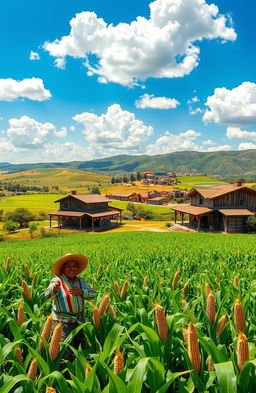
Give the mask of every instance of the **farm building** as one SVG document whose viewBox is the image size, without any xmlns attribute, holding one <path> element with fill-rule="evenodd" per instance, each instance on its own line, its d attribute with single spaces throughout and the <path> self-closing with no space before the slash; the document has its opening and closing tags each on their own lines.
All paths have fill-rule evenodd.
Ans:
<svg viewBox="0 0 256 393">
<path fill-rule="evenodd" d="M 60 209 L 49 213 L 50 219 L 50 226 L 51 228 L 52 217 L 57 217 L 59 228 L 72 227 L 76 227 L 80 229 L 88 229 L 93 231 L 97 229 L 101 229 L 110 225 L 111 220 L 115 220 L 116 223 L 121 222 L 121 213 L 122 209 L 108 206 L 111 201 L 105 197 L 95 194 L 78 194 L 78 196 L 74 190 L 72 194 L 60 199 L 56 200 L 55 203 L 60 203 Z"/>
<path fill-rule="evenodd" d="M 256 191 L 245 186 L 244 186 L 239 182 L 233 185 L 212 187 L 207 189 L 197 188 L 188 193 L 187 197 L 191 197 L 191 204 L 180 206 L 173 208 L 175 212 L 175 222 L 177 222 L 178 215 L 181 215 L 182 226 L 184 222 L 184 216 L 187 215 L 189 219 L 189 227 L 199 229 L 205 230 L 221 231 L 233 233 L 241 233 L 245 231 L 246 220 L 250 216 L 254 216 L 256 212 Z"/>
</svg>

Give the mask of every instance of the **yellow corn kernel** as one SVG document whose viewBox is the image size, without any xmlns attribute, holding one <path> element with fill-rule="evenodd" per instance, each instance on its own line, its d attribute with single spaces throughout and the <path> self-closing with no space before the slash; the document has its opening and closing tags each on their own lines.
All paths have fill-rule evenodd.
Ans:
<svg viewBox="0 0 256 393">
<path fill-rule="evenodd" d="M 158 330 L 158 333 L 161 338 L 164 344 L 168 336 L 168 326 L 166 320 L 165 314 L 162 306 L 161 306 L 157 304 L 155 306 L 155 313 Z"/>
<path fill-rule="evenodd" d="M 53 332 L 53 333 L 50 344 L 49 353 L 52 360 L 55 360 L 57 357 L 59 353 L 60 347 L 60 343 L 62 336 L 62 324 L 60 323 L 58 323 L 55 328 Z"/>
<path fill-rule="evenodd" d="M 201 358 L 200 354 L 199 347 L 196 330 L 195 326 L 191 321 L 188 326 L 188 351 L 189 357 L 195 370 L 198 374 L 200 373 L 201 365 Z"/>
</svg>

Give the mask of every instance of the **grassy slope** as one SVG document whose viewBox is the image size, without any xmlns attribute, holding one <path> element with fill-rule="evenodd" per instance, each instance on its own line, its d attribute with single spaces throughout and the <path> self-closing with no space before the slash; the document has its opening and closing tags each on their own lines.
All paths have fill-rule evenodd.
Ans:
<svg viewBox="0 0 256 393">
<path fill-rule="evenodd" d="M 46 186 L 50 188 L 56 186 L 56 185 L 63 190 L 69 191 L 73 188 L 80 187 L 78 188 L 85 187 L 85 189 L 88 185 L 104 183 L 110 183 L 111 177 L 95 173 L 78 170 L 75 170 L 63 168 L 44 168 L 42 169 L 37 169 L 30 171 L 19 172 L 10 174 L 5 174 L 1 175 L 2 182 L 8 182 L 17 183 L 21 184 L 25 186 L 34 186 L 41 187 Z"/>
<path fill-rule="evenodd" d="M 55 204 L 54 201 L 59 199 L 65 195 L 47 194 L 32 194 L 30 195 L 24 195 L 16 196 L 5 198 L 0 198 L 0 209 L 4 209 L 4 211 L 11 211 L 17 208 L 22 207 L 26 208 L 30 210 L 35 213 L 37 213 L 41 211 L 45 211 L 47 213 L 54 210 L 58 209 L 59 204 Z"/>
</svg>

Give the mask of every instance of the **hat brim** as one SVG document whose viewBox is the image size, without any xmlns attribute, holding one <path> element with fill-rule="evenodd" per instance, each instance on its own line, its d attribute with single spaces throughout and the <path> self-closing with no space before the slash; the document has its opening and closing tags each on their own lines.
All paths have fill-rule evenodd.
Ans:
<svg viewBox="0 0 256 393">
<path fill-rule="evenodd" d="M 79 254 L 66 254 L 55 262 L 53 266 L 52 271 L 55 275 L 60 276 L 63 274 L 63 271 L 62 271 L 64 264 L 70 261 L 74 261 L 77 262 L 78 266 L 78 269 L 77 274 L 79 274 L 86 268 L 88 264 L 88 260 L 87 257 L 84 256 Z"/>
</svg>

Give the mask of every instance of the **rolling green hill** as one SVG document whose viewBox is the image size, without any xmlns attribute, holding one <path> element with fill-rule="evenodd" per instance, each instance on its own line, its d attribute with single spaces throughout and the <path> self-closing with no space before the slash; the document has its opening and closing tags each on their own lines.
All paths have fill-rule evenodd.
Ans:
<svg viewBox="0 0 256 393">
<path fill-rule="evenodd" d="M 100 159 L 88 161 L 76 161 L 64 163 L 43 163 L 29 164 L 13 165 L 5 163 L 0 163 L 0 170 L 4 171 L 14 172 L 25 171 L 43 168 L 62 168 L 77 169 L 83 171 L 90 171 L 102 173 L 110 175 L 127 172 L 145 171 L 164 172 L 191 173 L 228 176 L 239 176 L 256 177 L 256 150 L 248 150 L 244 151 L 201 152 L 177 152 L 161 155 L 150 156 L 146 155 L 135 156 L 121 155 Z"/>
</svg>

